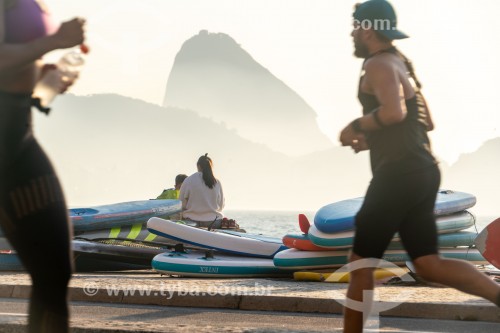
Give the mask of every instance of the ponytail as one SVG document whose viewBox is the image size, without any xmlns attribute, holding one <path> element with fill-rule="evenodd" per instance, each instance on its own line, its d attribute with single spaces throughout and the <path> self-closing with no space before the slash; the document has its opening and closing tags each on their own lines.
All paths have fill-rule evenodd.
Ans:
<svg viewBox="0 0 500 333">
<path fill-rule="evenodd" d="M 213 174 L 212 165 L 212 160 L 208 157 L 208 153 L 199 158 L 197 164 L 200 167 L 205 185 L 211 189 L 212 189 L 217 182 L 217 180 Z"/>
<path fill-rule="evenodd" d="M 409 74 L 413 79 L 419 91 L 422 87 L 422 86 L 415 73 L 414 68 L 412 63 L 403 53 L 396 49 L 395 48 L 395 52 L 405 64 L 408 72 Z"/>
</svg>

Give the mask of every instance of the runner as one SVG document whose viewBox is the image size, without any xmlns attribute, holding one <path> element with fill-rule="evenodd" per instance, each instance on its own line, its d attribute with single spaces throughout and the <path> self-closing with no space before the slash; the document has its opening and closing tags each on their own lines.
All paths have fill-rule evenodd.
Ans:
<svg viewBox="0 0 500 333">
<path fill-rule="evenodd" d="M 67 286 L 72 272 L 72 255 L 70 247 L 71 232 L 66 204 L 59 181 L 49 160 L 33 135 L 31 120 L 31 105 L 33 101 L 43 112 L 49 112 L 30 96 L 37 82 L 41 77 L 40 72 L 43 67 L 40 60 L 45 53 L 57 49 L 69 48 L 84 43 L 84 20 L 77 18 L 64 23 L 57 29 L 41 0 L 0 0 L 0 222 L 2 229 L 19 256 L 32 279 L 32 290 L 29 313 L 29 332 L 68 332 Z M 60 87 L 63 92 L 73 82 L 63 82 L 61 77 Z"/>
<path fill-rule="evenodd" d="M 365 58 L 359 85 L 358 97 L 363 107 L 363 116 L 354 120 L 341 131 L 340 138 L 342 145 L 351 147 L 356 152 L 369 149 L 373 177 L 367 191 L 363 205 L 355 219 L 355 237 L 350 262 L 366 258 L 381 258 L 395 233 L 399 232 L 403 244 L 413 262 L 418 274 L 426 280 L 447 285 L 468 293 L 483 297 L 500 306 L 500 287 L 465 261 L 440 258 L 438 254 L 436 225 L 433 210 L 440 182 L 440 172 L 430 146 L 427 131 L 433 129 L 430 113 L 420 89 L 420 84 L 408 59 L 394 47 L 393 40 L 409 37 L 397 29 L 395 11 L 386 0 L 369 0 L 357 6 L 353 15 L 354 21 L 353 37 L 356 57 Z M 347 295 L 348 300 L 344 316 L 345 325 L 344 332 L 363 332 L 363 313 L 349 308 L 349 300 L 362 301 L 365 306 L 371 305 L 371 300 L 363 300 L 363 291 L 374 289 L 373 268 L 364 268 L 353 271 Z"/>
</svg>

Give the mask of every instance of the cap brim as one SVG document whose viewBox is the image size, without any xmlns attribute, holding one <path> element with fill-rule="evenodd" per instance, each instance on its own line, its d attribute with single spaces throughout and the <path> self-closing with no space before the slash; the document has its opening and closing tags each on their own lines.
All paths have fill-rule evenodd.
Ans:
<svg viewBox="0 0 500 333">
<path fill-rule="evenodd" d="M 395 30 L 383 30 L 385 31 L 380 30 L 376 31 L 385 37 L 391 40 L 393 40 L 409 38 L 410 37 L 406 34 L 398 30 L 394 29 Z"/>
</svg>

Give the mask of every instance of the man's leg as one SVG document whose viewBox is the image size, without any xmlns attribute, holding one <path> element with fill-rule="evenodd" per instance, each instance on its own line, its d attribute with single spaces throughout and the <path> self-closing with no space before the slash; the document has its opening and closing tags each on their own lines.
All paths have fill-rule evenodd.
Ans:
<svg viewBox="0 0 500 333">
<path fill-rule="evenodd" d="M 344 333 L 361 333 L 363 330 L 364 322 L 368 317 L 370 312 L 373 299 L 363 299 L 364 290 L 374 290 L 374 268 L 362 268 L 350 272 L 350 280 L 347 295 L 348 299 L 362 302 L 365 308 L 365 313 L 357 311 L 349 307 L 349 303 L 348 302 L 344 308 Z M 353 262 L 364 258 L 352 253 L 351 254 L 349 262 Z"/>
<path fill-rule="evenodd" d="M 495 282 L 479 271 L 471 264 L 463 260 L 449 259 L 442 258 L 438 255 L 427 255 L 415 259 L 413 262 L 419 276 L 428 281 L 443 284 L 457 289 L 466 293 L 482 297 L 500 306 L 499 302 L 500 292 L 500 286 Z"/>
<path fill-rule="evenodd" d="M 356 214 L 355 229 L 355 235 L 353 243 L 353 249 L 349 261 L 354 262 L 361 259 L 373 258 L 378 259 L 382 258 L 385 250 L 398 229 L 407 209 L 404 203 L 411 201 L 407 197 L 413 193 L 406 190 L 405 179 L 400 177 L 396 179 L 385 177 L 374 177 L 371 182 L 360 211 Z M 363 312 L 351 309 L 346 305 L 344 312 L 344 332 L 363 332 L 364 319 L 368 317 L 373 299 L 363 300 L 364 291 L 373 291 L 374 285 L 374 268 L 363 268 L 351 272 L 347 298 L 356 301 L 362 301 L 367 308 L 365 312 L 367 317 L 363 318 Z"/>
</svg>

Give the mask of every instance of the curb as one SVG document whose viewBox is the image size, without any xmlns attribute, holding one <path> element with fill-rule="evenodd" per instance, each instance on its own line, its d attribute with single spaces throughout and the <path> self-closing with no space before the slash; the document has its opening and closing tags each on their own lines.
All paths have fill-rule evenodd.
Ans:
<svg viewBox="0 0 500 333">
<path fill-rule="evenodd" d="M 153 291 L 147 296 L 135 295 L 125 295 L 123 291 L 119 291 L 117 295 L 109 295 L 107 291 L 102 289 L 96 289 L 90 296 L 84 288 L 69 287 L 69 297 L 70 301 L 97 302 L 131 305 L 149 305 L 179 307 L 219 308 L 241 310 L 291 312 L 334 314 L 342 314 L 342 305 L 333 299 L 327 298 L 295 297 L 261 295 L 233 295 L 211 294 L 204 292 L 194 293 L 180 292 L 176 291 L 168 295 L 162 294 L 161 290 Z M 500 309 L 493 305 L 476 304 L 423 303 L 408 302 L 404 303 L 394 303 L 395 307 L 380 314 L 384 317 L 398 317 L 430 319 L 476 321 L 500 323 Z M 31 289 L 30 285 L 0 285 L 0 298 L 29 298 Z"/>
</svg>

